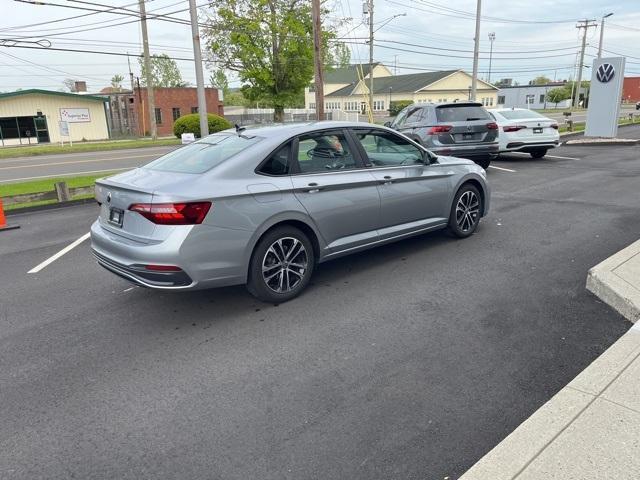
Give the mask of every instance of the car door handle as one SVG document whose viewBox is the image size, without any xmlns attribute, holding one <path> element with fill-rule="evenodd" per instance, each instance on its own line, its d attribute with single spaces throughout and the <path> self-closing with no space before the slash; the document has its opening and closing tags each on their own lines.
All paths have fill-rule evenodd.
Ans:
<svg viewBox="0 0 640 480">
<path fill-rule="evenodd" d="M 316 193 L 320 191 L 320 188 L 310 188 L 303 190 L 306 191 L 308 193 Z M 313 182 L 308 184 L 308 187 L 318 187 L 318 184 L 315 182 Z"/>
<path fill-rule="evenodd" d="M 390 176 L 384 176 L 382 181 L 380 182 L 383 184 L 392 184 L 393 182 L 393 178 Z"/>
</svg>

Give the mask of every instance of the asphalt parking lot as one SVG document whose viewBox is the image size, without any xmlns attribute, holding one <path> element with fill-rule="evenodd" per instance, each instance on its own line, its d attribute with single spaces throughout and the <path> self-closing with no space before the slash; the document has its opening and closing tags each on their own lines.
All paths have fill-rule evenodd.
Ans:
<svg viewBox="0 0 640 480">
<path fill-rule="evenodd" d="M 640 237 L 640 147 L 561 147 L 540 161 L 513 154 L 495 162 L 488 173 L 493 190 L 492 212 L 468 240 L 454 240 L 436 232 L 321 265 L 310 288 L 297 300 L 276 306 L 259 303 L 241 287 L 176 294 L 161 293 L 135 287 L 96 266 L 86 241 L 38 272 L 26 273 L 87 232 L 98 207 L 87 205 L 8 217 L 22 229 L 0 233 L 0 478 L 33 479 L 39 478 L 402 479 L 455 479 L 553 395 L 630 327 L 625 320 L 584 290 L 587 269 Z"/>
</svg>

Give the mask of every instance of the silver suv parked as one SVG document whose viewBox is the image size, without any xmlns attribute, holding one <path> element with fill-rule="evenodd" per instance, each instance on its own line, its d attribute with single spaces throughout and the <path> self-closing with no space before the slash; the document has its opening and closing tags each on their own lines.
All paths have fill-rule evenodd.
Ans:
<svg viewBox="0 0 640 480">
<path fill-rule="evenodd" d="M 472 102 L 455 102 L 435 104 L 413 104 L 402 110 L 388 126 L 399 131 L 427 148 L 432 152 L 438 155 L 454 156 L 470 159 L 486 169 L 499 152 L 498 135 L 498 126 L 481 104 Z"/>
</svg>

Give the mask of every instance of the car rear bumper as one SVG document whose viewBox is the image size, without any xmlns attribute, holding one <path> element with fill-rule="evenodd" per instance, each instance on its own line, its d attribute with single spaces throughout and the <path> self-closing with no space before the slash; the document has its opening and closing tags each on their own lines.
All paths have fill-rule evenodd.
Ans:
<svg viewBox="0 0 640 480">
<path fill-rule="evenodd" d="M 498 142 L 487 145 L 482 145 L 478 144 L 474 145 L 457 145 L 445 146 L 427 147 L 429 150 L 438 155 L 457 157 L 472 159 L 477 158 L 490 158 L 496 156 L 499 152 L 499 145 Z"/>
<path fill-rule="evenodd" d="M 240 230 L 225 229 L 208 225 L 189 226 L 177 228 L 163 241 L 145 244 L 132 241 L 104 229 L 97 220 L 91 227 L 91 247 L 98 264 L 113 273 L 136 284 L 149 288 L 167 290 L 184 290 L 226 286 L 246 283 L 248 265 L 245 250 L 251 239 L 251 232 Z M 168 265 L 180 267 L 181 271 L 149 271 L 146 265 Z"/>
<path fill-rule="evenodd" d="M 545 148 L 549 149 L 554 148 L 559 146 L 559 140 L 551 140 L 547 141 L 533 142 L 515 141 L 507 143 L 505 149 L 500 151 L 524 151 Z"/>
</svg>

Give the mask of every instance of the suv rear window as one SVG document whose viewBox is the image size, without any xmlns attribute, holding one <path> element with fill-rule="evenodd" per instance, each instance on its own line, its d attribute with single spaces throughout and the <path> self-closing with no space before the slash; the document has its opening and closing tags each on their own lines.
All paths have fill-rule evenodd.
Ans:
<svg viewBox="0 0 640 480">
<path fill-rule="evenodd" d="M 184 173 L 202 173 L 216 166 L 261 140 L 261 137 L 251 137 L 223 134 L 215 134 L 193 143 L 177 149 L 148 164 L 144 168 L 155 170 Z"/>
<path fill-rule="evenodd" d="M 509 120 L 527 119 L 534 118 L 547 118 L 534 111 L 528 110 L 505 110 L 496 112 L 505 118 Z"/>
<path fill-rule="evenodd" d="M 479 120 L 490 120 L 488 113 L 481 106 L 465 105 L 449 105 L 445 106 L 436 107 L 436 117 L 439 122 L 461 122 Z"/>
</svg>

